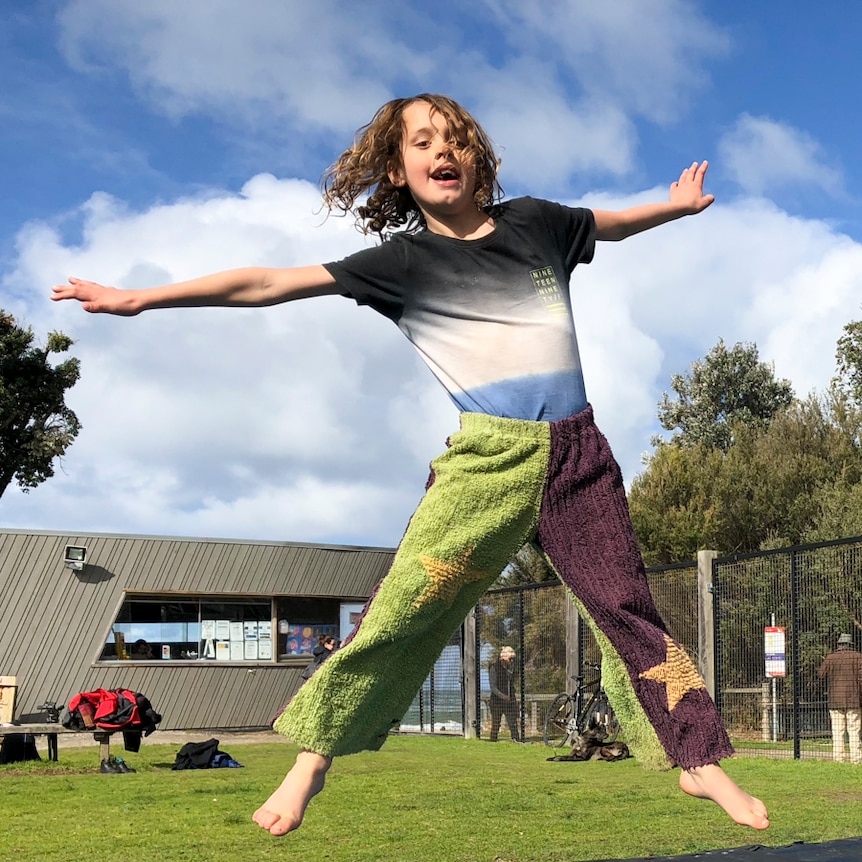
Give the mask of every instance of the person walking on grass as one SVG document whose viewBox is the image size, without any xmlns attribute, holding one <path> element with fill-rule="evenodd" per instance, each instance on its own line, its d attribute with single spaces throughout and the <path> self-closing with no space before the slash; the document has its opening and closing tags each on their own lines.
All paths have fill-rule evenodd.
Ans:
<svg viewBox="0 0 862 862">
<path fill-rule="evenodd" d="M 519 713 L 515 682 L 515 650 L 510 646 L 503 646 L 500 650 L 498 658 L 489 665 L 488 669 L 490 690 L 489 707 L 491 717 L 490 742 L 497 742 L 502 719 L 505 715 L 511 737 L 514 742 L 520 742 L 519 723 Z"/>
<path fill-rule="evenodd" d="M 838 638 L 836 649 L 826 656 L 818 671 L 818 676 L 827 682 L 827 699 L 831 725 L 834 760 L 844 762 L 848 761 L 848 752 L 845 748 L 845 732 L 848 740 L 849 762 L 857 764 L 862 763 L 862 745 L 859 740 L 862 729 L 862 654 L 853 648 L 852 636 L 848 633 L 841 633 Z"/>
<path fill-rule="evenodd" d="M 54 300 L 78 300 L 87 312 L 134 315 L 144 310 L 196 306 L 263 306 L 324 295 L 342 295 L 391 319 L 414 345 L 460 410 L 460 429 L 449 438 L 446 451 L 433 461 L 426 493 L 410 521 L 392 565 L 349 638 L 294 696 L 272 726 L 302 748 L 292 769 L 252 818 L 261 828 L 280 836 L 299 827 L 310 800 L 321 791 L 334 757 L 381 747 L 401 718 L 453 632 L 523 544 L 534 540 L 572 594 L 602 648 L 604 684 L 629 738 L 630 747 L 647 767 L 681 767 L 680 786 L 687 794 L 715 801 L 737 823 L 764 830 L 769 824 L 765 805 L 736 785 L 718 763 L 733 751 L 715 706 L 689 658 L 667 632 L 651 598 L 629 516 L 622 477 L 586 397 L 568 283 L 575 266 L 591 262 L 597 241 L 617 241 L 706 209 L 714 200 L 703 188 L 708 163 L 692 163 L 670 187 L 669 199 L 616 211 L 573 208 L 530 197 L 502 200 L 493 145 L 479 124 L 460 104 L 445 96 L 424 94 L 387 102 L 323 178 L 324 200 L 330 211 L 354 212 L 362 228 L 384 241 L 339 261 L 285 269 L 248 267 L 143 290 L 120 290 L 77 278 L 54 288 Z"/>
</svg>

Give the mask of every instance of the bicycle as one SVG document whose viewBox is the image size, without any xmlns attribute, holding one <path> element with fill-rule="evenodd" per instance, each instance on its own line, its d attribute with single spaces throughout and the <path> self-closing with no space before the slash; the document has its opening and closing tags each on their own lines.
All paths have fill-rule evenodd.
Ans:
<svg viewBox="0 0 862 862">
<path fill-rule="evenodd" d="M 565 692 L 558 695 L 552 702 L 546 715 L 543 737 L 545 745 L 556 748 L 574 744 L 575 738 L 589 732 L 604 734 L 603 744 L 608 745 L 615 741 L 620 731 L 620 725 L 602 685 L 599 665 L 587 664 L 586 668 L 600 672 L 597 676 L 587 681 L 584 675 L 572 676 L 576 684 L 574 693 Z"/>
</svg>

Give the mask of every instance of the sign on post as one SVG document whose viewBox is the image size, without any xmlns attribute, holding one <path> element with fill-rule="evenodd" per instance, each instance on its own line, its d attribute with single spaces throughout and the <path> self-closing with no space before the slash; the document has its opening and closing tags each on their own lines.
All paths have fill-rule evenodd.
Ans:
<svg viewBox="0 0 862 862">
<path fill-rule="evenodd" d="M 785 634 L 786 628 L 777 626 L 765 626 L 765 673 L 767 677 L 786 677 Z"/>
</svg>

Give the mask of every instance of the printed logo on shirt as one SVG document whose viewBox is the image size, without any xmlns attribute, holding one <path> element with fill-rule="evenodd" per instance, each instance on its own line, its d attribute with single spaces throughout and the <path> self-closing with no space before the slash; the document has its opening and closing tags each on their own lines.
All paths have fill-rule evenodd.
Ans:
<svg viewBox="0 0 862 862">
<path fill-rule="evenodd" d="M 554 316 L 566 316 L 568 312 L 563 293 L 552 266 L 548 266 L 530 271 L 531 277 L 535 290 L 550 314 Z"/>
</svg>

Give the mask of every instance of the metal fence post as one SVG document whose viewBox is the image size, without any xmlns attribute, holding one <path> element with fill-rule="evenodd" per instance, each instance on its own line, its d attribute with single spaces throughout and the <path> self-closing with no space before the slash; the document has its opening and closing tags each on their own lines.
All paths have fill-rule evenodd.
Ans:
<svg viewBox="0 0 862 862">
<path fill-rule="evenodd" d="M 566 593 L 566 672 L 565 687 L 568 691 L 572 677 L 580 675 L 581 663 L 581 623 L 578 611 L 567 590 Z"/>
<path fill-rule="evenodd" d="M 464 717 L 463 730 L 464 737 L 469 739 L 476 738 L 478 734 L 479 716 L 479 671 L 478 662 L 476 612 L 474 607 L 467 616 L 464 622 L 462 640 L 463 658 L 462 662 L 463 674 Z"/>
<path fill-rule="evenodd" d="M 698 550 L 697 555 L 698 622 L 698 669 L 710 695 L 715 701 L 715 640 L 713 590 L 713 562 L 717 557 L 717 552 L 713 550 Z"/>
<path fill-rule="evenodd" d="M 801 753 L 800 739 L 801 733 L 800 694 L 801 684 L 799 648 L 800 640 L 799 585 L 800 569 L 800 553 L 793 549 L 790 553 L 790 591 L 792 667 L 791 671 L 792 687 L 792 718 L 793 740 L 793 759 L 800 759 Z"/>
<path fill-rule="evenodd" d="M 519 694 L 518 692 L 519 706 L 518 716 L 519 726 L 519 736 L 521 741 L 525 741 L 525 708 L 526 700 L 525 695 L 526 691 L 525 666 L 526 651 L 525 622 L 525 597 L 526 591 L 522 590 L 518 595 L 518 610 L 519 624 L 518 635 L 519 639 L 518 660 Z"/>
</svg>

